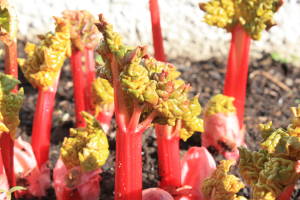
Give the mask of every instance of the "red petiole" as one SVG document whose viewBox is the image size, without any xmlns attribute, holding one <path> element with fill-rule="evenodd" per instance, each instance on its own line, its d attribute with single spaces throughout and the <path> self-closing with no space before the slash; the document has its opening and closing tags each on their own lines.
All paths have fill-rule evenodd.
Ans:
<svg viewBox="0 0 300 200">
<path fill-rule="evenodd" d="M 244 113 L 244 107 L 245 103 L 246 89 L 248 73 L 249 49 L 251 40 L 249 35 L 245 31 L 242 26 L 238 24 L 233 28 L 232 32 L 232 36 L 229 54 L 227 66 L 227 70 L 226 75 L 224 86 L 224 95 L 231 96 L 235 98 L 234 104 L 237 109 L 237 113 L 239 121 L 240 129 L 243 125 Z"/>
<path fill-rule="evenodd" d="M 49 155 L 50 141 L 52 121 L 52 115 L 55 103 L 55 97 L 58 85 L 59 75 L 58 78 L 55 82 L 53 86 L 46 88 L 40 87 L 38 90 L 38 97 L 36 105 L 36 110 L 34 114 L 34 118 L 32 132 L 32 146 L 37 162 L 39 169 L 48 161 Z"/>
<path fill-rule="evenodd" d="M 164 51 L 162 33 L 161 34 L 160 16 L 158 0 L 149 0 L 149 5 L 151 17 L 152 30 L 153 44 L 154 48 L 155 58 L 160 61 L 164 61 L 166 60 Z"/>
<path fill-rule="evenodd" d="M 86 110 L 85 97 L 86 80 L 85 77 L 86 73 L 84 69 L 83 70 L 82 59 L 82 52 L 79 50 L 75 48 L 72 49 L 71 61 L 72 75 L 74 86 L 74 93 L 75 109 L 76 123 L 76 127 L 84 127 L 85 123 L 83 118 L 80 113 Z"/>
<path fill-rule="evenodd" d="M 180 123 L 177 123 L 176 127 L 166 125 L 162 125 L 156 124 L 155 127 L 156 137 L 157 135 L 158 156 L 159 174 L 161 178 L 160 183 L 160 187 L 167 190 L 167 191 L 181 187 L 181 170 L 180 157 L 179 140 L 180 140 L 178 132 L 180 128 Z"/>
<path fill-rule="evenodd" d="M 91 98 L 92 100 L 92 84 L 95 79 L 96 75 L 95 70 L 95 64 L 94 53 L 94 49 L 85 48 L 84 53 L 85 58 L 86 76 L 85 94 L 84 99 L 85 103 L 85 107 L 87 111 L 92 112 L 93 108 Z"/>
</svg>

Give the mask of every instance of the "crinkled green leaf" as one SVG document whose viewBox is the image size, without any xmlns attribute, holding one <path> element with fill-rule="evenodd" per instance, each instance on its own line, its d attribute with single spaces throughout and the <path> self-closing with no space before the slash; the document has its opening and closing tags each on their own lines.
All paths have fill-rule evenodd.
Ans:
<svg viewBox="0 0 300 200">
<path fill-rule="evenodd" d="M 82 112 L 83 117 L 85 120 L 87 125 L 84 128 L 70 129 L 70 137 L 65 139 L 62 145 L 61 152 L 61 156 L 65 165 L 69 168 L 74 168 L 72 167 L 80 166 L 85 171 L 91 171 L 101 167 L 103 165 L 104 165 L 109 154 L 109 147 L 107 138 L 99 123 L 96 118 L 86 112 Z"/>
</svg>

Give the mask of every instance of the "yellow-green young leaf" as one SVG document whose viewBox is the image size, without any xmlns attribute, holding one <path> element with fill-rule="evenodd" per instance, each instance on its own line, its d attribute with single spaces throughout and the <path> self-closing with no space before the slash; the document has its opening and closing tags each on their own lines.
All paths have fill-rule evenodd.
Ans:
<svg viewBox="0 0 300 200">
<path fill-rule="evenodd" d="M 111 85 L 108 80 L 102 78 L 98 78 L 94 80 L 92 84 L 92 95 L 93 101 L 92 101 L 95 108 L 95 116 L 97 116 L 100 112 L 105 111 L 110 111 L 113 109 L 114 103 L 114 91 Z"/>
<path fill-rule="evenodd" d="M 174 127 L 178 121 L 181 121 L 182 127 L 181 126 L 180 137 L 185 140 L 189 137 L 196 131 L 202 131 L 203 129 L 202 120 L 198 117 L 201 112 L 201 107 L 198 101 L 198 97 L 190 99 L 188 93 L 190 86 L 180 79 L 179 80 L 180 73 L 174 66 L 168 63 L 159 62 L 147 54 L 145 47 L 139 46 L 135 48 L 128 47 L 123 44 L 120 35 L 113 31 L 113 27 L 105 21 L 102 15 L 100 14 L 98 28 L 103 35 L 103 40 L 100 46 L 97 50 L 105 62 L 105 67 L 109 69 L 104 71 L 112 71 L 110 62 L 112 61 L 113 56 L 117 62 L 117 69 L 113 70 L 119 74 L 115 74 L 120 82 L 125 96 L 126 104 L 128 107 L 128 114 L 132 113 L 133 103 L 139 102 L 137 103 L 143 106 L 142 120 L 153 112 L 157 113 L 156 118 L 154 119 L 154 123 L 167 124 Z"/>
<path fill-rule="evenodd" d="M 262 150 L 258 152 L 252 151 L 250 151 L 245 148 L 241 147 L 242 148 L 239 148 L 240 157 L 239 164 L 239 171 L 241 176 L 246 183 L 250 185 L 253 185 L 258 182 L 260 170 L 261 172 L 264 168 L 264 164 L 269 160 L 269 156 L 267 152 L 268 151 Z"/>
<path fill-rule="evenodd" d="M 19 117 L 19 112 L 23 103 L 24 96 L 24 92 L 22 88 L 16 93 L 12 93 L 11 90 L 20 82 L 9 75 L 6 75 L 0 72 L 0 133 L 4 132 L 8 132 L 10 133 L 12 138 L 16 137 L 15 136 L 16 130 L 20 122 Z"/>
<path fill-rule="evenodd" d="M 201 189 L 203 194 L 207 199 L 220 200 L 246 200 L 246 198 L 239 196 L 236 195 L 239 191 L 240 190 L 245 187 L 243 183 L 240 180 L 240 179 L 233 175 L 228 174 L 229 171 L 231 166 L 235 163 L 235 161 L 229 160 L 222 160 L 215 171 L 213 172 L 212 176 L 207 179 L 203 181 Z"/>
<path fill-rule="evenodd" d="M 300 140 L 299 138 L 294 136 L 290 136 L 285 130 L 281 129 L 274 129 L 272 133 L 262 141 L 261 146 L 264 149 L 273 154 L 277 156 L 284 157 L 288 157 L 291 159 L 295 161 L 300 159 Z"/>
<path fill-rule="evenodd" d="M 233 103 L 234 99 L 233 97 L 226 96 L 221 94 L 217 94 L 210 99 L 205 108 L 204 114 L 208 116 L 211 115 L 213 115 L 219 113 L 227 114 L 228 113 L 235 113 L 236 111 L 236 109 Z"/>
<path fill-rule="evenodd" d="M 70 32 L 71 39 L 73 48 L 76 48 L 81 51 L 85 48 L 94 49 L 99 44 L 100 34 L 96 26 L 95 25 L 96 20 L 92 14 L 87 11 L 83 10 L 67 10 L 62 13 L 64 14 L 63 15 L 64 19 L 69 21 L 71 25 Z"/>
<path fill-rule="evenodd" d="M 86 112 L 82 112 L 83 117 L 85 120 L 87 125 L 84 128 L 70 129 L 70 137 L 64 139 L 61 150 L 61 156 L 64 163 L 69 169 L 74 167 L 79 166 L 85 171 L 90 171 L 95 170 L 99 168 L 104 165 L 109 154 L 109 147 L 107 138 L 99 123 L 96 118 Z"/>
<path fill-rule="evenodd" d="M 238 24 L 242 25 L 246 32 L 250 35 L 252 39 L 256 40 L 260 39 L 262 31 L 271 27 L 275 24 L 273 17 L 275 13 L 279 8 L 283 2 L 282 0 L 212 0 L 208 2 L 199 4 L 201 9 L 206 12 L 204 19 L 205 22 L 211 25 L 226 29 L 227 31 L 231 31 L 234 26 Z"/>
<path fill-rule="evenodd" d="M 274 200 L 282 193 L 285 188 L 289 186 L 294 185 L 299 178 L 299 174 L 297 174 L 296 170 L 297 162 L 289 160 L 283 158 L 272 157 L 268 161 L 264 163 L 264 168 L 260 172 L 258 182 L 252 185 L 252 199 L 259 200 Z"/>
<path fill-rule="evenodd" d="M 2 40 L 6 45 L 10 45 L 12 42 L 16 42 L 17 38 L 17 20 L 16 13 L 14 9 L 7 1 L 8 0 L 1 0 L 0 3 L 0 40 Z"/>
<path fill-rule="evenodd" d="M 56 22 L 56 30 L 55 34 L 50 33 L 40 36 L 41 44 L 37 46 L 31 43 L 27 43 L 25 48 L 25 52 L 27 55 L 27 59 L 19 59 L 19 64 L 25 76 L 34 87 L 39 87 L 46 88 L 53 85 L 59 75 L 61 67 L 62 67 L 65 60 L 70 54 L 71 47 L 70 44 L 70 27 L 69 23 L 61 18 L 55 18 Z"/>
</svg>

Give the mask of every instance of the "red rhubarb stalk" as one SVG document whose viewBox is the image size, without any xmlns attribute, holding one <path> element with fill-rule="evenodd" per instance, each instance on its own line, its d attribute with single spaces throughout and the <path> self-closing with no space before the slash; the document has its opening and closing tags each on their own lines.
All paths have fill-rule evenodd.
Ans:
<svg viewBox="0 0 300 200">
<path fill-rule="evenodd" d="M 85 56 L 86 76 L 86 80 L 85 99 L 85 105 L 86 109 L 90 112 L 92 112 L 92 100 L 91 102 L 92 96 L 92 84 L 95 79 L 96 75 L 95 70 L 95 64 L 94 53 L 94 49 L 85 48 L 85 52 L 84 50 Z"/>
<path fill-rule="evenodd" d="M 14 168 L 13 155 L 14 153 L 13 148 L 14 142 L 9 133 L 2 133 L 2 135 L 0 139 L 1 152 L 3 160 L 3 165 L 6 172 L 6 174 L 10 188 L 16 185 L 15 177 L 14 172 Z"/>
<path fill-rule="evenodd" d="M 231 43 L 228 60 L 226 76 L 224 84 L 224 95 L 231 96 L 235 98 L 234 104 L 236 108 L 239 121 L 240 129 L 243 125 L 244 113 L 244 108 L 245 102 L 247 81 L 248 75 L 248 71 L 249 51 L 251 38 L 245 31 L 241 25 L 236 25 L 232 31 L 232 36 Z"/>
<path fill-rule="evenodd" d="M 151 17 L 152 33 L 155 58 L 160 61 L 165 61 L 166 59 L 164 51 L 162 33 L 161 34 L 160 16 L 158 0 L 149 0 L 149 5 Z"/>
<path fill-rule="evenodd" d="M 0 189 L 4 190 L 8 190 L 9 188 L 9 186 L 6 174 L 4 167 L 2 156 L 0 153 Z M 5 194 L 0 192 L 0 199 L 4 199 L 5 195 Z"/>
<path fill-rule="evenodd" d="M 85 105 L 85 100 L 84 96 L 85 92 L 85 80 L 86 80 L 84 75 L 86 74 L 85 70 L 83 70 L 82 59 L 82 53 L 80 50 L 73 48 L 72 50 L 71 61 L 72 75 L 74 86 L 74 93 L 75 109 L 76 123 L 76 127 L 84 127 L 85 125 L 84 119 L 82 117 L 80 113 L 86 110 Z"/>
<path fill-rule="evenodd" d="M 55 103 L 55 97 L 57 89 L 58 79 L 53 86 L 46 89 L 44 88 L 38 88 L 38 97 L 36 105 L 36 109 L 34 114 L 34 118 L 32 130 L 32 146 L 37 162 L 39 168 L 41 168 L 43 164 L 47 162 L 49 157 L 50 140 L 52 123 L 52 115 Z"/>
<path fill-rule="evenodd" d="M 18 79 L 18 72 L 17 55 L 17 43 L 15 42 L 11 42 L 10 45 L 5 45 L 5 73 L 11 75 L 15 78 Z M 13 92 L 16 92 L 16 88 L 15 91 Z"/>
<path fill-rule="evenodd" d="M 155 128 L 156 136 L 157 136 L 158 156 L 159 174 L 161 178 L 160 183 L 161 188 L 169 189 L 176 188 L 181 186 L 181 175 L 180 156 L 179 141 L 180 139 L 178 134 L 174 133 L 172 126 L 155 124 Z"/>
</svg>

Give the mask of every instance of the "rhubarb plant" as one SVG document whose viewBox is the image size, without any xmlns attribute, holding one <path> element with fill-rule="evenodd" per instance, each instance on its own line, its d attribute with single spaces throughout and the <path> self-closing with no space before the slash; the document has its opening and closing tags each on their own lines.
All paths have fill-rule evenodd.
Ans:
<svg viewBox="0 0 300 200">
<path fill-rule="evenodd" d="M 5 0 L 0 0 L 0 40 L 4 43 L 5 51 L 4 64 L 5 62 L 5 73 L 11 75 L 17 79 L 18 77 L 17 54 L 17 19 L 15 11 L 13 7 Z M 4 165 L 8 175 L 8 179 L 11 187 L 15 186 L 15 180 L 13 172 L 14 165 L 13 162 L 13 142 L 14 144 L 13 138 L 11 138 L 9 134 L 3 134 L 0 138 L 0 145 L 3 146 L 3 150 L 1 151 L 2 155 L 6 161 Z M 12 92 L 18 92 L 16 85 Z"/>
<path fill-rule="evenodd" d="M 221 94 L 219 94 L 212 97 L 207 104 L 205 108 L 204 117 L 204 132 L 201 136 L 202 147 L 203 146 L 207 148 L 210 146 L 214 147 L 216 150 L 228 159 L 238 159 L 239 156 L 238 149 L 239 146 L 245 146 L 244 135 L 244 131 L 240 130 L 237 116 L 236 109 L 233 103 L 234 99 L 233 97 L 229 97 Z"/>
<path fill-rule="evenodd" d="M 95 69 L 94 50 L 99 43 L 99 32 L 97 28 L 94 24 L 96 21 L 92 14 L 87 11 L 81 10 L 75 11 L 67 10 L 63 12 L 64 19 L 70 22 L 71 26 L 70 33 L 72 46 L 71 63 L 72 75 L 74 86 L 74 94 L 75 106 L 76 122 L 77 127 L 84 126 L 85 123 L 80 113 L 83 111 L 94 112 L 92 102 L 92 84 L 95 79 Z"/>
<path fill-rule="evenodd" d="M 75 129 L 70 129 L 70 137 L 65 138 L 61 148 L 61 156 L 56 165 L 54 171 L 54 183 L 57 199 L 61 200 L 76 199 L 84 199 L 95 200 L 99 199 L 100 192 L 99 188 L 100 188 L 99 184 L 100 178 L 99 174 L 101 171 L 100 167 L 105 164 L 109 154 L 109 147 L 106 135 L 96 118 L 86 112 L 82 112 L 82 115 L 86 123 L 86 127 L 82 127 Z"/>
<path fill-rule="evenodd" d="M 61 68 L 63 65 L 65 60 L 70 54 L 70 30 L 69 32 L 70 25 L 61 18 L 54 18 L 56 22 L 56 27 L 55 34 L 49 33 L 39 36 L 41 40 L 40 45 L 36 45 L 31 43 L 26 43 L 25 52 L 27 55 L 27 59 L 19 59 L 19 63 L 22 71 L 27 79 L 34 87 L 38 88 L 38 95 L 32 130 L 32 147 L 38 164 L 38 168 L 46 167 L 49 155 L 51 125 L 52 121 L 52 116 L 55 100 L 55 96 L 59 79 Z"/>
<path fill-rule="evenodd" d="M 172 64 L 163 63 L 156 60 L 148 55 L 145 48 L 140 46 L 135 48 L 126 46 L 122 43 L 121 36 L 115 32 L 110 24 L 100 14 L 99 19 L 100 23 L 97 25 L 104 38 L 98 50 L 105 62 L 103 74 L 113 85 L 115 98 L 115 110 L 118 127 L 116 139 L 117 144 L 116 163 L 115 199 L 141 199 L 142 179 L 142 163 L 141 159 L 142 133 L 150 126 L 152 122 L 169 125 L 177 128 L 176 135 L 186 140 L 197 130 L 201 129 L 201 120 L 198 118 L 201 108 L 198 102 L 198 96 L 191 99 L 187 99 L 187 92 L 190 88 L 182 80 L 178 79 L 179 73 Z"/>
<path fill-rule="evenodd" d="M 13 160 L 13 145 L 17 128 L 20 122 L 19 117 L 19 113 L 23 102 L 24 96 L 24 92 L 22 88 L 16 93 L 13 92 L 14 88 L 19 84 L 19 81 L 14 78 L 10 75 L 6 75 L 0 72 L 0 127 L 1 149 L 2 159 L 5 160 L 4 166 L 10 187 L 15 185 L 14 169 Z"/>
<path fill-rule="evenodd" d="M 275 24 L 273 17 L 275 13 L 283 3 L 283 0 L 242 0 L 238 1 L 232 0 L 212 0 L 206 3 L 200 3 L 200 8 L 207 13 L 204 17 L 204 21 L 210 25 L 219 27 L 231 32 L 232 36 L 227 66 L 227 70 L 224 85 L 224 94 L 235 98 L 234 104 L 237 109 L 237 111 L 240 127 L 241 129 L 243 126 L 244 106 L 245 102 L 247 78 L 248 72 L 248 64 L 250 43 L 250 39 L 257 40 L 261 38 L 261 33 L 263 30 L 271 28 Z"/>
</svg>

